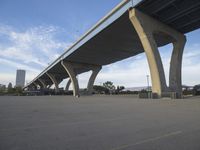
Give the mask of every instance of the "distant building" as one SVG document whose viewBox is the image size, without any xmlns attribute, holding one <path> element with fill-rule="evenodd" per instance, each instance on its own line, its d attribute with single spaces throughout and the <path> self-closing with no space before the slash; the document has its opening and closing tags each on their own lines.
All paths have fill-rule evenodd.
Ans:
<svg viewBox="0 0 200 150">
<path fill-rule="evenodd" d="M 25 70 L 17 70 L 16 77 L 16 87 L 24 87 L 25 83 L 25 72 L 26 74 Z"/>
</svg>

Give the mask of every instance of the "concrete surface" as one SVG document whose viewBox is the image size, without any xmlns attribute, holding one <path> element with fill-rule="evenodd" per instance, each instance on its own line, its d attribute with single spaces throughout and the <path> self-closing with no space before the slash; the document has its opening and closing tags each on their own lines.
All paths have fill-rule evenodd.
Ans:
<svg viewBox="0 0 200 150">
<path fill-rule="evenodd" d="M 38 97 L 0 97 L 0 150 L 200 150 L 200 97 L 181 100 L 161 99 L 163 100 L 151 100 L 139 99 L 133 96 L 100 96 L 82 97 L 78 99 L 71 96 L 50 96 Z"/>
<path fill-rule="evenodd" d="M 177 94 L 177 98 L 181 98 L 182 96 L 182 59 L 184 47 L 186 42 L 186 38 L 185 35 L 168 26 L 146 14 L 145 14 L 138 10 L 133 8 L 133 9 L 129 10 L 129 16 L 134 28 L 136 30 L 144 49 L 148 62 L 151 75 L 152 87 L 152 92 L 159 96 L 157 97 L 162 97 L 163 93 L 172 92 L 176 92 Z M 167 85 L 163 66 L 161 57 L 158 48 L 157 43 L 157 39 L 159 39 L 164 36 L 173 44 L 172 57 L 171 55 L 170 66 L 170 71 L 169 76 L 170 78 L 169 83 L 169 87 L 167 87 Z"/>
</svg>

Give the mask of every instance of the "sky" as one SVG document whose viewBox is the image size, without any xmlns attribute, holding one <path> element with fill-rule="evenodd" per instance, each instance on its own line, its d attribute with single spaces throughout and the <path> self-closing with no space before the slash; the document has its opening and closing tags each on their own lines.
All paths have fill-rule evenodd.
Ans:
<svg viewBox="0 0 200 150">
<path fill-rule="evenodd" d="M 120 2 L 122 0 L 102 0 L 100 1 L 88 0 L 21 0 L 0 0 L 0 84 L 8 85 L 9 81 L 15 86 L 16 70 L 19 69 L 26 69 L 26 83 L 30 82 L 33 79 L 52 62 L 63 53 L 65 49 L 70 47 L 74 43 L 86 32 Z M 145 54 L 143 53 L 138 55 L 107 66 L 103 66 L 103 68 L 97 77 L 95 84 L 99 85 L 107 81 L 112 81 L 116 85 L 122 85 L 126 87 L 135 87 L 148 85 L 146 76 L 150 75 L 147 60 Z M 182 77 L 182 81 L 184 85 L 191 85 L 200 84 L 200 45 L 199 41 L 200 37 L 200 30 L 196 30 L 187 34 L 187 43 L 185 47 L 183 58 Z M 168 85 L 170 56 L 172 51 L 172 45 L 167 45 L 167 46 L 159 48 L 166 76 L 166 80 Z M 82 88 L 86 87 L 91 71 L 77 76 L 81 87 Z M 60 87 L 64 87 L 67 81 L 65 79 L 60 85 Z"/>
</svg>

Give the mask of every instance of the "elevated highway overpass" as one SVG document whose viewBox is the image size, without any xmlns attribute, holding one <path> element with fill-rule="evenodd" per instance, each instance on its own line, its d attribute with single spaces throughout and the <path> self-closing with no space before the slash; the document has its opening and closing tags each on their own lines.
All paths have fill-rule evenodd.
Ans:
<svg viewBox="0 0 200 150">
<path fill-rule="evenodd" d="M 71 82 L 73 89 L 74 96 L 79 96 L 79 85 L 76 76 L 79 74 L 92 70 L 92 73 L 89 79 L 87 88 L 89 93 L 91 93 L 95 79 L 102 66 L 110 64 L 136 55 L 145 52 L 149 64 L 152 82 L 152 90 L 154 97 L 161 97 L 167 93 L 171 92 L 176 93 L 177 97 L 181 97 L 182 89 L 181 80 L 182 57 L 186 38 L 184 34 L 192 31 L 200 27 L 200 0 L 124 0 L 110 12 L 68 49 L 66 49 L 64 53 L 43 71 L 34 79 L 23 88 L 29 88 L 39 86 L 42 88 L 47 88 L 54 84 L 57 92 L 59 89 L 59 83 L 69 77 L 69 81 L 66 86 L 68 88 Z M 163 46 L 170 43 L 172 43 L 174 47 L 172 53 L 169 80 L 169 86 L 167 86 L 163 67 L 159 52 L 158 47 Z"/>
</svg>

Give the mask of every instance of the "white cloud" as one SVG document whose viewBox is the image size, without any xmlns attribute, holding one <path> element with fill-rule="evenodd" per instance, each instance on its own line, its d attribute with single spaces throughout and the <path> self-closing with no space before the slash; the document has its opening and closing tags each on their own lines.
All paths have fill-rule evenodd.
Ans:
<svg viewBox="0 0 200 150">
<path fill-rule="evenodd" d="M 0 26 L 0 34 L 3 37 L 7 38 L 7 43 L 9 44 L 3 43 L 0 47 L 0 57 L 17 60 L 27 64 L 32 63 L 34 63 L 42 67 L 46 67 L 49 62 L 51 62 L 58 57 L 63 50 L 70 45 L 71 45 L 71 43 L 63 42 L 58 41 L 55 37 L 58 32 L 59 32 L 59 28 L 58 27 L 50 26 L 43 26 L 35 27 L 28 29 L 25 31 L 18 31 L 9 26 L 1 25 Z"/>
<path fill-rule="evenodd" d="M 28 65 L 24 65 L 24 64 L 12 61 L 0 58 L 0 63 L 2 66 L 9 67 L 7 66 L 14 68 L 22 69 L 33 72 L 38 73 L 40 72 L 40 70 L 29 66 Z"/>
<path fill-rule="evenodd" d="M 57 38 L 56 36 L 62 32 L 63 32 L 63 29 L 53 26 L 42 26 L 29 28 L 23 31 L 20 31 L 10 26 L 5 25 L 0 23 L 0 71 L 0 83 L 7 83 L 11 81 L 14 83 L 16 69 L 23 69 L 27 70 L 27 74 L 26 79 L 30 81 L 34 78 L 50 63 L 60 56 L 64 49 L 70 46 L 72 44 L 69 42 L 64 42 Z M 13 75 L 8 75 L 11 71 Z"/>
<path fill-rule="evenodd" d="M 145 55 L 140 55 L 140 58 L 136 59 L 133 57 L 123 61 L 119 62 L 118 63 L 109 65 L 105 67 L 105 72 L 103 69 L 102 71 L 99 75 L 98 78 L 100 81 L 100 83 L 102 83 L 106 81 L 113 81 L 115 85 L 123 85 L 127 87 L 139 86 L 146 85 L 147 81 L 146 80 L 146 75 L 149 75 L 149 72 L 147 60 L 146 61 Z"/>
</svg>

